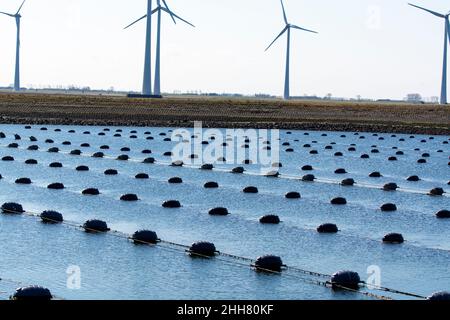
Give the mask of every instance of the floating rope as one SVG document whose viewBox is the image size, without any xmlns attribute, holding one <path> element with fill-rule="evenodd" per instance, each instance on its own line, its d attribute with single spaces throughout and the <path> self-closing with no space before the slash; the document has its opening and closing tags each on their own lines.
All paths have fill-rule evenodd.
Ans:
<svg viewBox="0 0 450 320">
<path fill-rule="evenodd" d="M 341 286 L 330 282 L 310 279 L 307 279 L 299 275 L 299 274 L 315 276 L 323 278 L 329 278 L 332 276 L 325 274 L 306 270 L 296 267 L 292 267 L 286 266 L 285 269 L 295 271 L 297 274 L 295 275 L 272 270 L 264 269 L 258 267 L 257 270 L 272 274 L 276 274 L 305 282 L 311 284 L 326 287 L 334 287 L 346 291 L 363 295 L 365 296 L 382 300 L 391 300 L 392 298 Z M 218 256 L 214 257 L 205 256 L 200 254 L 189 251 L 190 246 L 163 240 L 158 241 L 167 246 L 157 246 L 162 249 L 166 250 L 186 253 L 187 251 L 191 256 L 195 256 L 211 260 L 212 258 L 228 264 L 247 268 L 252 265 L 256 261 L 249 258 L 221 252 L 218 252 Z M 81 225 L 75 222 L 65 221 L 61 222 L 46 218 L 42 219 L 38 213 L 29 212 L 29 211 L 22 212 L 8 211 L 5 213 L 16 214 L 23 214 L 32 217 L 39 218 L 45 221 L 57 224 L 61 224 L 78 229 L 82 228 L 86 231 L 94 233 L 104 234 L 129 241 L 132 240 L 146 245 L 155 246 L 155 244 L 133 239 L 132 236 L 119 231 L 115 231 L 103 232 L 81 226 Z M 360 283 L 367 288 L 374 288 L 381 291 L 393 293 L 422 299 L 426 299 L 426 297 L 402 291 L 379 286 L 370 285 L 364 282 Z M 231 258 L 236 261 L 223 260 L 223 257 Z M 245 264 L 237 261 L 245 261 Z"/>
</svg>

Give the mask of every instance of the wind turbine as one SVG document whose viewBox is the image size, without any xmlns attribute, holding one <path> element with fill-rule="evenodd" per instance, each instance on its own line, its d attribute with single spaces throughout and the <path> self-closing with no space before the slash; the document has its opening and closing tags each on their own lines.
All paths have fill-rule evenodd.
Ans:
<svg viewBox="0 0 450 320">
<path fill-rule="evenodd" d="M 151 47 L 152 25 L 152 0 L 148 0 L 147 10 L 147 14 L 142 17 L 123 29 L 126 29 L 130 27 L 134 24 L 143 19 L 147 18 L 146 35 L 145 54 L 143 82 L 142 94 L 148 96 L 152 95 L 151 70 Z"/>
<path fill-rule="evenodd" d="M 17 28 L 16 50 L 16 56 L 15 71 L 14 90 L 16 91 L 20 91 L 20 29 L 21 17 L 20 12 L 26 0 L 24 0 L 18 10 L 15 14 L 6 13 L 4 12 L 0 12 L 0 14 L 6 15 L 15 19 Z"/>
<path fill-rule="evenodd" d="M 409 5 L 414 7 L 425 11 L 445 20 L 445 26 L 444 47 L 443 70 L 441 90 L 440 104 L 447 104 L 447 51 L 448 45 L 447 41 L 450 41 L 450 28 L 449 19 L 450 11 L 446 14 L 442 14 L 422 7 L 409 3 Z"/>
<path fill-rule="evenodd" d="M 151 10 L 151 0 L 147 0 L 149 1 L 149 5 L 147 14 L 132 23 L 124 28 L 126 29 L 130 27 L 141 20 L 147 17 L 147 33 L 151 35 L 151 16 L 156 13 L 158 14 L 157 27 L 156 52 L 155 75 L 155 79 L 153 95 L 157 96 L 161 96 L 160 68 L 161 64 L 161 57 L 160 53 L 161 45 L 161 29 L 162 11 L 170 15 L 174 23 L 176 24 L 176 19 L 177 19 L 193 27 L 195 27 L 194 25 L 180 17 L 170 10 L 165 0 L 162 0 L 163 5 L 161 5 L 161 0 L 157 0 L 157 7 L 153 10 Z M 146 54 L 146 61 L 150 61 L 150 54 Z M 150 45 L 148 42 L 146 47 L 148 47 L 150 51 Z M 147 35 L 147 41 L 150 41 L 150 37 Z M 149 68 L 145 69 L 149 71 Z M 146 82 L 150 84 L 150 81 Z M 149 91 L 151 92 L 151 88 Z"/>
<path fill-rule="evenodd" d="M 284 6 L 283 0 L 280 0 L 282 8 L 284 21 L 286 25 L 285 27 L 272 43 L 267 47 L 265 51 L 266 51 L 287 31 L 287 46 L 286 63 L 285 84 L 284 95 L 284 99 L 288 100 L 290 97 L 290 48 L 291 28 L 296 29 L 308 32 L 314 33 L 318 33 L 318 32 L 303 28 L 289 23 L 287 17 Z"/>
</svg>

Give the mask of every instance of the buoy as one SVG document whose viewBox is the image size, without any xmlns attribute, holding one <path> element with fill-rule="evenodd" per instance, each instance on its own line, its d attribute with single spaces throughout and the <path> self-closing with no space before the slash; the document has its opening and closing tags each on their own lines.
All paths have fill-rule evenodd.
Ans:
<svg viewBox="0 0 450 320">
<path fill-rule="evenodd" d="M 85 166 L 86 165 L 83 165 L 76 167 L 76 171 L 84 171 L 82 172 L 86 171 L 89 171 L 89 167 Z"/>
<path fill-rule="evenodd" d="M 349 150 L 347 151 L 352 152 L 356 152 L 356 148 L 355 147 L 351 147 L 347 149 Z"/>
<path fill-rule="evenodd" d="M 188 251 L 190 255 L 196 257 L 194 256 L 200 257 L 204 256 L 205 257 L 213 257 L 218 253 L 214 244 L 209 242 L 196 242 L 191 245 Z"/>
<path fill-rule="evenodd" d="M 279 224 L 281 222 L 279 216 L 275 215 L 266 215 L 262 217 L 261 217 L 259 221 L 263 224 Z"/>
<path fill-rule="evenodd" d="M 29 159 L 25 161 L 25 164 L 30 165 L 37 165 L 38 163 L 38 161 L 34 159 Z"/>
<path fill-rule="evenodd" d="M 336 197 L 338 198 L 335 198 L 331 200 L 331 204 L 336 205 L 345 205 L 347 204 L 347 200 L 345 198 L 341 197 Z"/>
<path fill-rule="evenodd" d="M 66 141 L 62 142 L 62 145 L 67 146 L 67 145 L 71 145 L 71 142 L 69 141 Z"/>
<path fill-rule="evenodd" d="M 124 194 L 126 195 L 122 195 L 120 198 L 121 201 L 131 202 L 138 201 L 139 199 L 137 195 L 135 194 Z"/>
<path fill-rule="evenodd" d="M 289 192 L 285 194 L 285 198 L 288 199 L 299 199 L 301 198 L 301 194 L 298 192 Z"/>
<path fill-rule="evenodd" d="M 132 235 L 131 240 L 133 240 L 134 244 L 139 245 L 157 244 L 160 240 L 158 237 L 156 232 L 147 230 L 139 230 L 141 231 L 137 231 Z"/>
<path fill-rule="evenodd" d="M 103 232 L 107 232 L 111 230 L 108 227 L 106 222 L 99 220 L 93 219 L 95 220 L 89 220 L 84 223 L 83 228 L 84 228 L 86 232 L 90 233 Z"/>
<path fill-rule="evenodd" d="M 181 203 L 179 201 L 175 200 L 168 200 L 170 201 L 165 201 L 162 205 L 163 208 L 174 209 L 179 208 L 181 207 Z"/>
<path fill-rule="evenodd" d="M 82 152 L 80 150 L 76 149 L 74 151 L 73 149 L 70 153 L 70 155 L 77 155 L 78 156 L 82 154 Z"/>
<path fill-rule="evenodd" d="M 169 179 L 168 182 L 168 183 L 173 184 L 179 184 L 183 183 L 183 182 L 182 178 L 178 177 L 173 177 Z"/>
<path fill-rule="evenodd" d="M 215 167 L 211 164 L 204 164 L 201 166 L 201 170 L 213 170 L 214 168 Z"/>
<path fill-rule="evenodd" d="M 57 190 L 61 190 L 65 188 L 63 184 L 61 183 L 52 183 L 47 186 L 48 189 Z"/>
<path fill-rule="evenodd" d="M 14 158 L 11 156 L 4 156 L 2 159 L 2 161 L 9 162 L 14 161 Z"/>
<path fill-rule="evenodd" d="M 149 175 L 145 173 L 140 173 L 136 175 L 135 178 L 138 179 L 149 179 Z"/>
<path fill-rule="evenodd" d="M 430 301 L 450 301 L 450 292 L 442 291 L 441 292 L 437 292 L 432 294 L 432 295 L 427 298 Z"/>
<path fill-rule="evenodd" d="M 293 153 L 295 150 L 293 148 L 289 148 L 284 151 L 288 153 Z"/>
<path fill-rule="evenodd" d="M 396 155 L 404 155 L 404 152 L 402 151 L 398 151 L 397 150 Z"/>
<path fill-rule="evenodd" d="M 0 132 L 0 138 L 2 139 L 6 138 L 6 135 L 2 132 Z"/>
<path fill-rule="evenodd" d="M 333 148 L 333 146 L 329 145 L 325 147 L 325 150 L 332 150 Z"/>
<path fill-rule="evenodd" d="M 311 150 L 310 153 L 312 155 L 317 155 L 318 153 L 318 151 L 316 150 Z"/>
<path fill-rule="evenodd" d="M 95 196 L 100 195 L 100 191 L 98 189 L 94 188 L 89 188 L 82 191 L 83 196 L 84 195 Z"/>
<path fill-rule="evenodd" d="M 1 207 L 1 209 L 2 213 L 7 214 L 21 214 L 25 212 L 23 209 L 22 205 L 18 204 L 19 203 L 7 202 L 9 203 L 4 203 Z"/>
<path fill-rule="evenodd" d="M 336 170 L 335 169 L 335 174 L 346 174 L 347 172 L 345 169 L 341 168 Z"/>
<path fill-rule="evenodd" d="M 50 163 L 49 166 L 51 168 L 62 168 L 63 166 L 61 163 L 57 162 L 52 162 L 54 163 Z"/>
<path fill-rule="evenodd" d="M 95 158 L 103 158 L 105 156 L 103 152 L 97 152 L 93 154 L 92 157 Z"/>
<path fill-rule="evenodd" d="M 449 219 L 450 217 L 450 211 L 448 210 L 442 210 L 436 213 L 436 217 L 440 219 Z"/>
<path fill-rule="evenodd" d="M 204 184 L 204 188 L 208 189 L 212 189 L 219 188 L 219 184 L 216 182 L 208 182 Z"/>
<path fill-rule="evenodd" d="M 252 194 L 257 194 L 259 191 L 257 187 L 251 186 L 249 186 L 243 189 L 244 194 L 245 193 Z"/>
<path fill-rule="evenodd" d="M 379 172 L 373 172 L 368 176 L 371 178 L 381 178 L 382 176 L 383 175 Z"/>
<path fill-rule="evenodd" d="M 395 183 L 388 183 L 384 185 L 383 188 L 384 191 L 395 191 L 399 188 L 397 184 Z"/>
<path fill-rule="evenodd" d="M 280 162 L 276 162 L 272 163 L 271 167 L 274 168 L 282 168 L 283 166 L 284 165 Z"/>
<path fill-rule="evenodd" d="M 15 149 L 19 147 L 20 146 L 16 143 L 12 143 L 8 145 L 8 148 L 12 148 Z"/>
<path fill-rule="evenodd" d="M 347 178 L 347 179 L 342 180 L 341 185 L 344 186 L 353 186 L 355 184 L 355 180 L 351 178 Z"/>
<path fill-rule="evenodd" d="M 343 157 L 343 153 L 341 152 L 336 152 L 334 155 L 334 156 L 339 157 Z"/>
<path fill-rule="evenodd" d="M 44 223 L 54 224 L 63 222 L 63 216 L 61 213 L 54 211 L 45 211 L 41 213 L 40 217 Z"/>
<path fill-rule="evenodd" d="M 170 157 L 174 154 L 170 151 L 166 152 L 163 154 L 163 156 L 168 157 Z"/>
<path fill-rule="evenodd" d="M 392 156 L 388 158 L 388 161 L 398 161 L 397 157 Z"/>
<path fill-rule="evenodd" d="M 15 182 L 17 184 L 22 184 L 27 185 L 32 184 L 32 183 L 31 179 L 27 178 L 18 178 L 20 179 L 16 179 Z"/>
<path fill-rule="evenodd" d="M 302 177 L 302 181 L 307 182 L 314 182 L 315 178 L 315 176 L 311 174 L 307 175 L 306 175 Z"/>
<path fill-rule="evenodd" d="M 90 146 L 90 144 L 88 143 L 82 143 L 80 146 L 80 147 L 85 148 L 91 147 Z"/>
<path fill-rule="evenodd" d="M 306 165 L 302 167 L 301 170 L 304 171 L 313 171 L 313 167 L 310 165 Z"/>
<path fill-rule="evenodd" d="M 280 176 L 280 173 L 277 171 L 270 171 L 264 174 L 265 177 L 273 178 L 276 178 Z"/>
<path fill-rule="evenodd" d="M 420 159 L 416 162 L 419 164 L 426 164 L 427 162 L 427 160 L 425 159 Z"/>
<path fill-rule="evenodd" d="M 339 232 L 339 231 L 338 227 L 334 224 L 328 223 L 324 224 L 323 224 L 318 227 L 317 230 L 318 233 L 335 233 Z"/>
<path fill-rule="evenodd" d="M 99 148 L 102 150 L 108 150 L 111 148 L 107 145 L 103 145 Z"/>
<path fill-rule="evenodd" d="M 58 153 L 59 152 L 59 148 L 55 147 L 51 147 L 53 148 L 49 148 L 48 151 L 50 153 Z"/>
<path fill-rule="evenodd" d="M 245 169 L 242 167 L 237 167 L 232 169 L 232 173 L 237 174 L 241 174 L 245 172 Z"/>
<path fill-rule="evenodd" d="M 129 160 L 129 156 L 127 155 L 119 155 L 117 158 L 117 160 L 121 161 L 125 161 Z"/>
<path fill-rule="evenodd" d="M 174 160 L 171 164 L 172 167 L 182 167 L 184 165 L 183 161 L 179 160 L 175 161 Z"/>
<path fill-rule="evenodd" d="M 380 153 L 381 152 L 377 149 L 373 149 L 372 148 L 371 153 L 376 154 Z"/>
<path fill-rule="evenodd" d="M 122 152 L 129 152 L 132 150 L 128 147 L 124 147 L 119 150 Z"/>
<path fill-rule="evenodd" d="M 21 140 L 21 136 L 17 134 L 14 134 L 15 141 L 16 140 Z"/>
<path fill-rule="evenodd" d="M 393 244 L 400 244 L 404 243 L 404 239 L 402 235 L 398 233 L 391 233 L 384 236 L 383 241 L 384 243 Z"/>
<path fill-rule="evenodd" d="M 153 152 L 151 150 L 145 149 L 147 150 L 142 150 L 141 154 L 142 153 L 143 154 L 150 154 Z"/>
<path fill-rule="evenodd" d="M 118 171 L 114 169 L 109 169 L 105 170 L 104 174 L 107 175 L 117 175 L 118 173 Z"/>
<path fill-rule="evenodd" d="M 441 188 L 435 188 L 430 191 L 429 195 L 436 196 L 441 196 L 446 192 Z"/>
<path fill-rule="evenodd" d="M 155 159 L 151 157 L 144 159 L 143 162 L 145 164 L 153 164 L 155 163 Z"/>
<path fill-rule="evenodd" d="M 368 159 L 371 157 L 367 154 L 362 154 L 361 157 L 361 159 Z"/>
<path fill-rule="evenodd" d="M 407 181 L 412 182 L 416 182 L 420 181 L 420 178 L 418 176 L 414 175 L 409 177 L 408 176 Z"/>
<path fill-rule="evenodd" d="M 229 215 L 229 213 L 228 209 L 221 207 L 217 207 L 219 208 L 214 208 L 209 211 L 209 215 L 216 216 L 225 216 Z"/>
<path fill-rule="evenodd" d="M 35 145 L 31 145 L 26 149 L 30 151 L 35 151 L 39 150 L 39 146 Z"/>
<path fill-rule="evenodd" d="M 355 290 L 359 289 L 359 285 L 361 281 L 358 273 L 351 271 L 340 271 L 333 274 L 330 281 L 333 288 L 334 289 L 346 289 L 346 288 Z"/>
<path fill-rule="evenodd" d="M 397 207 L 396 205 L 391 203 L 386 203 L 388 204 L 383 204 L 381 207 L 381 211 L 388 212 L 390 212 L 397 211 Z"/>
<path fill-rule="evenodd" d="M 49 289 L 43 287 L 37 286 L 27 286 L 29 287 L 24 287 L 16 289 L 15 293 L 10 297 L 11 300 L 24 301 L 48 301 L 53 299 L 53 297 Z"/>
<path fill-rule="evenodd" d="M 265 255 L 267 256 L 262 256 L 257 258 L 253 266 L 257 271 L 262 272 L 281 272 L 283 267 L 285 267 L 280 257 L 272 255 Z"/>
</svg>

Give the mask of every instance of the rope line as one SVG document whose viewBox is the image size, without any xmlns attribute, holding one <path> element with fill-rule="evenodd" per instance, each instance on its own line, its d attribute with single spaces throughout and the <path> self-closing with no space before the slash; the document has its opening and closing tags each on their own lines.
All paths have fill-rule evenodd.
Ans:
<svg viewBox="0 0 450 320">
<path fill-rule="evenodd" d="M 272 274 L 276 274 L 302 281 L 306 283 L 327 287 L 331 286 L 346 291 L 363 295 L 381 300 L 392 300 L 392 298 L 367 292 L 345 287 L 328 281 L 313 280 L 304 278 L 299 274 L 314 276 L 322 278 L 331 278 L 331 275 L 306 270 L 296 267 L 285 266 L 285 269 L 295 271 L 296 275 L 257 267 L 256 270 Z M 232 265 L 246 267 L 244 268 L 252 267 L 255 260 L 248 258 L 231 254 L 220 252 L 215 257 L 206 256 L 189 250 L 190 246 L 164 240 L 157 241 L 166 246 L 157 246 L 164 250 L 188 253 L 192 256 L 199 257 L 211 260 L 214 259 Z M 46 222 L 66 225 L 78 229 L 83 229 L 88 232 L 95 233 L 104 234 L 121 239 L 124 239 L 128 241 L 132 240 L 145 245 L 156 246 L 155 244 L 140 240 L 133 239 L 133 236 L 127 234 L 119 231 L 111 230 L 104 232 L 83 226 L 75 222 L 67 221 L 58 221 L 47 218 L 41 218 L 40 214 L 27 211 L 23 212 L 19 212 L 5 209 L 4 213 L 9 214 L 23 214 L 32 217 L 41 219 Z M 426 297 L 407 292 L 397 290 L 385 287 L 370 285 L 365 282 L 360 282 L 360 284 L 367 288 L 374 288 L 381 291 L 402 295 L 423 299 L 426 299 Z M 236 261 L 230 261 L 223 259 L 225 257 L 230 258 Z M 237 261 L 244 261 L 248 263 L 245 264 Z"/>
</svg>

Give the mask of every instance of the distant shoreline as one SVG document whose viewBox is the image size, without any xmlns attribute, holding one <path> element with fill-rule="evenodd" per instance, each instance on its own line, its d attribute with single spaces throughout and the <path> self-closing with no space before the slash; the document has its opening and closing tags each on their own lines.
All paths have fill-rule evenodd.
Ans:
<svg viewBox="0 0 450 320">
<path fill-rule="evenodd" d="M 61 125 L 175 127 L 193 127 L 193 121 L 202 121 L 205 128 L 241 128 L 325 131 L 420 134 L 439 135 L 450 135 L 450 107 L 437 105 L 417 105 L 386 103 L 372 103 L 317 101 L 286 101 L 280 100 L 182 97 L 151 100 L 116 97 L 76 95 L 16 94 L 0 94 L 0 124 Z"/>
</svg>

